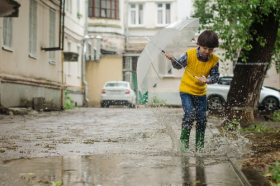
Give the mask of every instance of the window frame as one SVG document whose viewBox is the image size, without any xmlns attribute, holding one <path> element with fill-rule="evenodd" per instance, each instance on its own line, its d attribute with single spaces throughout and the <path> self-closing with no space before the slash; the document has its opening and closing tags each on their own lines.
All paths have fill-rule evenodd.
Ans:
<svg viewBox="0 0 280 186">
<path fill-rule="evenodd" d="M 157 2 L 156 5 L 156 20 L 155 22 L 157 27 L 167 26 L 167 25 L 171 24 L 172 20 L 172 3 L 170 2 Z M 168 3 L 170 6 L 170 21 L 171 22 L 167 23 L 166 16 L 166 9 L 167 11 L 166 6 Z M 162 13 L 162 23 L 158 23 L 158 11 L 160 10 L 164 11 Z M 161 8 L 159 8 L 158 5 L 161 4 L 164 6 Z"/>
<path fill-rule="evenodd" d="M 70 5 L 69 9 L 71 14 L 72 14 L 72 0 L 69 0 L 69 7 Z"/>
<path fill-rule="evenodd" d="M 119 11 L 120 13 L 119 3 L 120 5 L 120 0 L 89 0 L 88 3 L 88 17 L 102 18 L 105 19 L 120 19 L 119 16 L 120 18 Z M 107 11 L 105 10 L 110 10 L 110 16 L 106 15 L 107 16 L 102 16 L 102 13 L 104 9 L 106 13 Z M 106 7 L 106 4 L 109 5 L 105 2 L 109 2 L 108 1 L 110 2 L 110 8 L 108 7 Z M 97 7 L 95 6 L 98 1 L 99 3 L 99 7 L 95 8 Z M 113 15 L 113 11 L 114 9 L 114 17 L 111 15 Z M 114 5 L 115 5 L 113 9 L 113 3 L 114 1 Z M 96 11 L 97 10 L 100 12 L 96 13 Z M 106 3 L 104 4 L 103 2 L 104 2 Z M 104 6 L 102 6 L 103 4 Z M 105 6 L 105 8 L 103 7 Z M 98 13 L 98 17 L 97 15 Z"/>
<path fill-rule="evenodd" d="M 129 18 L 128 16 L 129 22 L 129 27 L 140 27 L 144 26 L 145 22 L 144 19 L 145 21 L 144 17 L 145 13 L 145 4 L 143 3 L 130 3 L 129 6 Z M 132 11 L 135 11 L 136 13 L 136 19 L 135 17 L 136 21 L 135 24 L 132 24 L 131 21 L 132 15 Z M 139 17 L 140 15 L 139 10 L 139 6 L 142 5 L 142 24 L 139 23 Z M 137 6 L 134 8 L 130 7 L 133 5 Z"/>
<path fill-rule="evenodd" d="M 56 36 L 55 32 L 56 28 L 55 26 L 56 20 L 56 11 L 54 9 L 50 8 L 49 14 L 50 12 L 49 21 L 50 21 L 49 28 L 49 47 L 55 47 Z M 56 54 L 55 56 L 56 52 L 54 51 L 49 51 L 49 63 L 52 64 L 56 64 L 55 58 L 56 60 Z"/>
<path fill-rule="evenodd" d="M 80 0 L 77 0 L 77 12 L 81 13 L 80 10 Z"/>
<path fill-rule="evenodd" d="M 9 51 L 13 51 L 13 19 L 10 17 L 3 17 L 3 23 L 2 40 L 2 48 Z M 6 22 L 6 26 L 5 24 Z"/>
<path fill-rule="evenodd" d="M 37 25 L 38 8 L 38 4 L 36 0 L 30 0 L 30 4 L 29 9 L 30 7 L 29 14 L 29 57 L 36 58 L 37 58 L 37 29 L 38 23 Z"/>
</svg>

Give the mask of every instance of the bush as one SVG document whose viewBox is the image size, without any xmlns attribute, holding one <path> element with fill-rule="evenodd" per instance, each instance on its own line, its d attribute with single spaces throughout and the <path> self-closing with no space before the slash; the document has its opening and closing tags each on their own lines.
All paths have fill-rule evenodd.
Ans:
<svg viewBox="0 0 280 186">
<path fill-rule="evenodd" d="M 69 92 L 67 91 L 65 91 L 65 98 L 66 98 L 65 102 L 64 109 L 74 109 L 75 107 L 74 102 L 75 101 L 71 99 L 69 95 Z"/>
<path fill-rule="evenodd" d="M 275 181 L 276 183 L 280 182 L 280 169 L 278 160 L 276 160 L 275 165 L 275 166 L 269 168 L 269 172 L 273 173 L 272 174 L 272 175 L 271 179 Z"/>
<path fill-rule="evenodd" d="M 152 103 L 152 107 L 162 106 L 166 105 L 166 100 L 159 100 L 155 95 L 152 100 L 153 104 Z"/>
</svg>

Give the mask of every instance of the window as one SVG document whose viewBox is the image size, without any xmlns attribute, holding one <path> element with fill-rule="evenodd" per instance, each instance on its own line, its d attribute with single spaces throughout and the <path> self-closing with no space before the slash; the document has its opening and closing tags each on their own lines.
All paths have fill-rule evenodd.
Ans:
<svg viewBox="0 0 280 186">
<path fill-rule="evenodd" d="M 77 12 L 81 13 L 80 12 L 80 0 L 77 0 Z"/>
<path fill-rule="evenodd" d="M 171 4 L 167 3 L 160 3 L 158 4 L 157 5 L 157 24 L 159 25 L 163 25 L 170 24 L 171 22 Z"/>
<path fill-rule="evenodd" d="M 131 83 L 132 85 L 132 73 L 130 72 L 125 72 L 124 77 L 124 81 L 127 81 Z"/>
<path fill-rule="evenodd" d="M 89 0 L 89 17 L 97 17 L 104 18 L 119 19 L 119 0 Z"/>
<path fill-rule="evenodd" d="M 3 48 L 6 49 L 11 50 L 13 46 L 13 41 L 12 43 L 13 35 L 13 22 L 12 18 L 3 18 L 3 36 L 2 34 L 3 38 Z"/>
<path fill-rule="evenodd" d="M 70 8 L 70 13 L 72 13 L 72 0 L 68 0 L 71 2 L 69 2 Z"/>
<path fill-rule="evenodd" d="M 37 53 L 37 0 L 30 0 L 30 4 L 29 19 L 29 56 L 32 57 L 36 57 Z"/>
<path fill-rule="evenodd" d="M 125 57 L 125 62 L 123 68 L 126 70 L 131 71 L 132 69 L 132 58 L 130 57 Z"/>
<path fill-rule="evenodd" d="M 134 26 L 139 25 L 143 25 L 143 4 L 132 4 L 130 5 L 130 9 L 129 14 L 130 12 L 129 19 L 129 24 Z"/>
<path fill-rule="evenodd" d="M 56 21 L 55 16 L 55 10 L 51 9 L 50 10 L 50 15 L 49 32 L 49 47 L 55 47 L 55 24 L 56 26 L 55 21 Z M 49 62 L 53 64 L 55 64 L 55 51 L 50 51 L 49 54 Z"/>
<path fill-rule="evenodd" d="M 107 87 L 128 87 L 128 84 L 126 83 L 122 83 L 119 82 L 115 83 L 108 83 L 104 86 Z"/>
<path fill-rule="evenodd" d="M 70 10 L 69 9 L 68 7 L 69 3 L 68 1 L 70 0 L 65 0 L 65 4 L 66 10 Z"/>
</svg>

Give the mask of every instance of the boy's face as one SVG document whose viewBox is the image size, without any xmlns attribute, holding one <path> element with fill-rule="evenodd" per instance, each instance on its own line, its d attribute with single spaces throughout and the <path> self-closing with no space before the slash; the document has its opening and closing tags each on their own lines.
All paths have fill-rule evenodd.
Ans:
<svg viewBox="0 0 280 186">
<path fill-rule="evenodd" d="M 214 49 L 215 48 L 204 47 L 206 46 L 200 46 L 200 47 L 199 51 L 202 56 L 206 56 L 212 53 Z"/>
</svg>

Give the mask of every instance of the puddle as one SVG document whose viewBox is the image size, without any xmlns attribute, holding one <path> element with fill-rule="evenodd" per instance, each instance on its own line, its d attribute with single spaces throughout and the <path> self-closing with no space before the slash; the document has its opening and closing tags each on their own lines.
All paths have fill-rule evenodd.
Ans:
<svg viewBox="0 0 280 186">
<path fill-rule="evenodd" d="M 213 157 L 209 158 L 205 157 L 169 156 L 150 156 L 134 154 L 128 155 L 121 154 L 117 155 L 105 155 L 83 156 L 70 156 L 58 157 L 36 158 L 21 159 L 5 161 L 3 168 L 5 171 L 1 179 L 2 185 L 11 185 L 15 186 L 30 185 L 51 185 L 59 180 L 65 186 L 76 185 L 74 186 L 107 185 L 186 185 L 203 186 L 207 185 L 220 186 L 237 186 L 242 185 L 239 181 L 229 162 L 223 157 Z"/>
<path fill-rule="evenodd" d="M 238 135 L 237 140 L 231 140 L 219 135 L 214 126 L 218 121 L 211 120 L 206 130 L 205 141 L 205 152 L 197 154 L 195 152 L 195 129 L 192 130 L 190 138 L 190 153 L 186 154 L 180 153 L 180 144 L 179 140 L 181 129 L 182 109 L 157 108 L 153 109 L 100 109 L 94 108 L 68 112 L 63 114 L 39 118 L 32 118 L 25 124 L 20 117 L 16 119 L 18 123 L 2 125 L 0 134 L 4 135 L 0 141 L 5 152 L 0 154 L 0 161 L 20 157 L 25 158 L 6 161 L 0 165 L 0 185 L 10 186 L 51 185 L 59 181 L 65 186 L 72 186 L 139 185 L 156 185 L 217 186 L 237 186 L 242 185 L 226 156 L 238 158 L 246 151 L 246 141 Z"/>
</svg>

